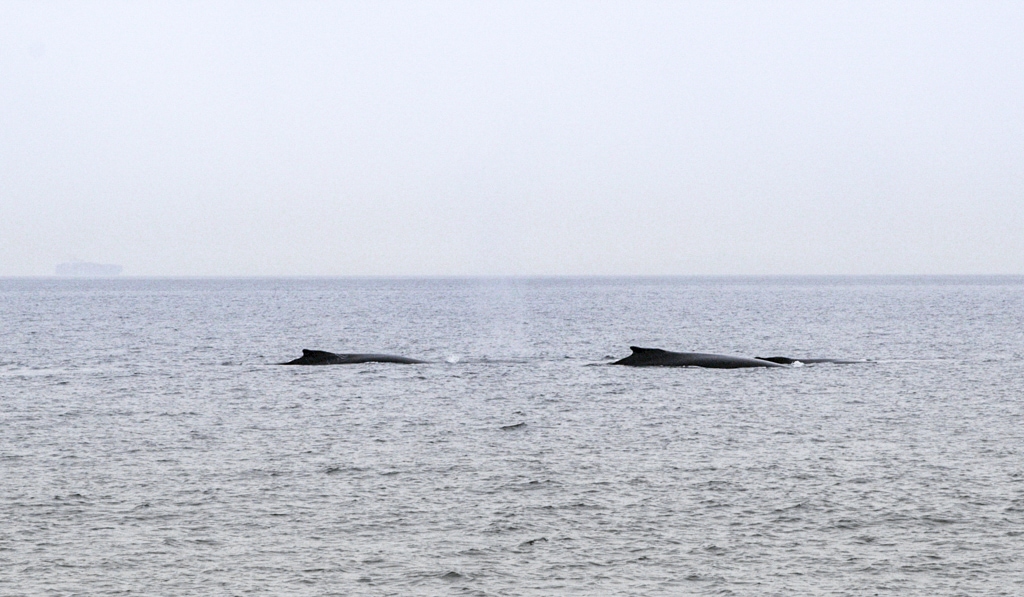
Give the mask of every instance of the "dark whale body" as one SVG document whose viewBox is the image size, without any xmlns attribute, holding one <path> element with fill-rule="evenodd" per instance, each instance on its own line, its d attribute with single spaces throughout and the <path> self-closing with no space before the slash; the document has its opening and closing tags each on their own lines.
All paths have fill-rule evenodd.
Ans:
<svg viewBox="0 0 1024 597">
<path fill-rule="evenodd" d="M 849 364 L 866 363 L 870 361 L 862 360 L 845 360 L 841 359 L 811 358 L 809 359 L 784 357 L 778 356 L 772 357 L 755 357 L 758 359 L 785 365 L 791 365 L 797 362 L 805 364 L 825 363 L 840 364 Z"/>
<path fill-rule="evenodd" d="M 683 353 L 666 351 L 661 349 L 631 346 L 632 354 L 611 364 L 640 367 L 651 366 L 684 367 L 698 367 L 726 369 L 760 367 L 785 367 L 786 365 L 762 359 L 713 354 L 697 353 Z"/>
<path fill-rule="evenodd" d="M 384 354 L 366 354 L 362 353 L 346 354 L 337 354 L 325 351 L 303 349 L 303 356 L 281 365 L 321 365 L 354 364 L 374 362 L 389 363 L 411 364 L 424 363 L 424 361 L 401 356 Z"/>
</svg>

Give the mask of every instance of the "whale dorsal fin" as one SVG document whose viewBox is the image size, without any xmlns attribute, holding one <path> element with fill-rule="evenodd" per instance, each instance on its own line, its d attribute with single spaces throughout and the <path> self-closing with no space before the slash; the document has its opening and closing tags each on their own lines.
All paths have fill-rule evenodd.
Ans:
<svg viewBox="0 0 1024 597">
<path fill-rule="evenodd" d="M 646 348 L 634 346 L 630 346 L 631 351 L 635 354 L 654 353 L 661 352 L 665 352 L 661 349 L 655 348 Z"/>
<path fill-rule="evenodd" d="M 303 357 L 319 357 L 329 355 L 334 354 L 326 351 L 318 350 L 302 349 Z"/>
</svg>

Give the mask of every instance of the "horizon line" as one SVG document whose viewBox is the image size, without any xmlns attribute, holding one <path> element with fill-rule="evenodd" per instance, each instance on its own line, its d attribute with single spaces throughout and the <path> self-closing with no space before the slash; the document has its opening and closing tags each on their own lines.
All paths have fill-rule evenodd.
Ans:
<svg viewBox="0 0 1024 597">
<path fill-rule="evenodd" d="M 1024 273 L 932 273 L 804 274 L 775 273 L 771 274 L 153 274 L 98 276 L 81 276 L 48 274 L 0 275 L 0 280 L 125 280 L 208 280 L 221 279 L 250 280 L 315 280 L 346 279 L 407 280 L 482 279 L 683 279 L 796 278 L 1018 278 L 1024 278 Z"/>
</svg>

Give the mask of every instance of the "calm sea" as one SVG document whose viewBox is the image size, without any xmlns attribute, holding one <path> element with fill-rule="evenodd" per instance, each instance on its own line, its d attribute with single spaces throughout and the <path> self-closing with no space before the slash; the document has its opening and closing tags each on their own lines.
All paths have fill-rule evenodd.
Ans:
<svg viewBox="0 0 1024 597">
<path fill-rule="evenodd" d="M 0 280 L 0 595 L 779 595 L 1023 595 L 1024 591 L 1024 277 L 964 278 L 381 279 L 226 279 Z M 872 363 L 757 370 L 637 369 L 602 365 L 629 354 L 630 344 L 682 351 L 870 359 Z M 436 361 L 430 364 L 281 367 L 273 364 L 298 357 L 302 348 L 399 354 Z"/>
</svg>

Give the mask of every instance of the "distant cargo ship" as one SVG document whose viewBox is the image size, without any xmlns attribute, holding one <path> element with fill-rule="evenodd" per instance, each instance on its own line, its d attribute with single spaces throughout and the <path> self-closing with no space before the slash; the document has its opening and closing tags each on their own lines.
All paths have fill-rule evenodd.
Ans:
<svg viewBox="0 0 1024 597">
<path fill-rule="evenodd" d="M 66 263 L 58 264 L 55 269 L 56 276 L 83 277 L 113 277 L 119 275 L 123 269 L 121 265 L 92 263 L 86 262 L 77 261 Z"/>
</svg>

